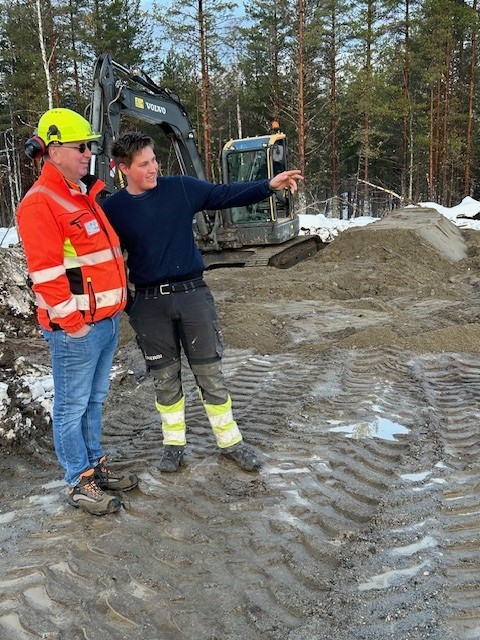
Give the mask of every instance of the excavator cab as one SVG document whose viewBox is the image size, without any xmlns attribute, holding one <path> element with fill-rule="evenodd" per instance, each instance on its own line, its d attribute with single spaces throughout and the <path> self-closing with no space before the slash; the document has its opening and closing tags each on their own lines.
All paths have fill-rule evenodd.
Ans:
<svg viewBox="0 0 480 640">
<path fill-rule="evenodd" d="M 284 193 L 276 193 L 256 204 L 228 209 L 224 211 L 226 225 L 237 228 L 243 245 L 276 244 L 298 236 L 298 218 L 294 215 L 293 202 L 288 191 Z M 247 182 L 265 179 L 270 179 L 287 168 L 287 139 L 284 133 L 276 131 L 269 135 L 230 140 L 225 144 L 222 153 L 223 182 L 227 184 L 238 182 Z"/>
</svg>

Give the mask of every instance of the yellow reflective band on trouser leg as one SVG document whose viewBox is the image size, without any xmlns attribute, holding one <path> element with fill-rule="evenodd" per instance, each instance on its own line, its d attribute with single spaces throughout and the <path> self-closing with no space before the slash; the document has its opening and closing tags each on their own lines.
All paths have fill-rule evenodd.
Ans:
<svg viewBox="0 0 480 640">
<path fill-rule="evenodd" d="M 179 401 L 172 405 L 162 405 L 156 401 L 156 408 L 160 413 L 162 422 L 163 444 L 166 445 L 185 446 L 186 442 L 185 405 L 185 398 L 181 397 Z"/>
<path fill-rule="evenodd" d="M 215 405 L 204 403 L 204 405 L 207 415 L 218 445 L 221 448 L 229 447 L 241 441 L 242 436 L 237 424 L 233 418 L 232 409 L 232 402 L 230 396 L 223 405 Z"/>
</svg>

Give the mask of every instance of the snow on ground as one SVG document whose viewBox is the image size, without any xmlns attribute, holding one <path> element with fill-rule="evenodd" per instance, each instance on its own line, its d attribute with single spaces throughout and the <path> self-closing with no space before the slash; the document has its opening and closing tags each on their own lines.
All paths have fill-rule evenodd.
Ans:
<svg viewBox="0 0 480 640">
<path fill-rule="evenodd" d="M 313 215 L 305 214 L 307 215 L 299 215 L 300 221 L 301 234 L 318 234 L 324 242 L 329 242 L 343 230 L 356 226 L 364 226 L 380 219 L 377 218 L 365 216 L 344 220 L 329 218 L 321 214 Z M 470 197 L 465 197 L 460 204 L 450 208 L 431 202 L 421 202 L 414 206 L 417 206 L 435 209 L 459 227 L 480 230 L 480 220 L 474 220 L 473 216 L 480 212 L 480 202 Z"/>
<path fill-rule="evenodd" d="M 7 247 L 12 246 L 18 243 L 18 236 L 16 228 L 0 228 L 0 247 Z"/>
<path fill-rule="evenodd" d="M 330 241 L 342 231 L 355 226 L 364 226 L 374 222 L 380 218 L 365 216 L 360 216 L 349 220 L 329 218 L 321 214 L 314 215 L 310 214 L 299 214 L 301 234 L 318 234 L 324 242 Z M 465 197 L 460 204 L 449 208 L 433 202 L 422 202 L 415 205 L 435 209 L 459 227 L 480 230 L 480 220 L 474 220 L 473 216 L 480 213 L 480 202 L 470 197 Z M 15 228 L 0 228 L 0 247 L 9 247 L 18 243 L 18 236 Z"/>
<path fill-rule="evenodd" d="M 35 400 L 51 416 L 51 411 L 53 392 L 53 381 L 50 374 L 42 367 L 28 367 L 22 373 L 23 358 L 18 358 L 14 366 L 14 370 L 24 388 L 29 391 L 23 394 L 22 403 L 27 404 Z M 330 242 L 340 233 L 349 228 L 374 223 L 378 218 L 364 216 L 346 220 L 328 218 L 321 214 L 315 215 L 299 215 L 301 235 L 316 234 L 320 236 L 324 242 Z M 480 212 L 480 202 L 470 197 L 465 197 L 460 204 L 450 208 L 431 202 L 418 203 L 418 206 L 435 209 L 459 227 L 480 230 L 480 220 L 475 220 L 474 216 Z M 0 247 L 6 248 L 18 245 L 18 236 L 15 228 L 0 228 Z M 7 393 L 7 387 L 6 383 L 0 383 L 0 420 L 5 417 L 10 400 Z M 21 419 L 19 414 L 12 429 L 12 420 L 8 421 L 10 428 L 5 429 L 0 426 L 0 436 L 9 439 L 15 438 L 16 425 L 20 427 Z M 4 334 L 0 333 L 0 354 L 6 342 Z M 20 279 L 24 274 L 19 274 Z"/>
</svg>

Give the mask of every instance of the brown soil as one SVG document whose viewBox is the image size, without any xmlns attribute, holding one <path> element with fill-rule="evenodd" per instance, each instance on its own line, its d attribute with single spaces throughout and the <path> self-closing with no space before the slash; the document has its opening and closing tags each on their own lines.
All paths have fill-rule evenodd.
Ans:
<svg viewBox="0 0 480 640">
<path fill-rule="evenodd" d="M 457 261 L 412 229 L 393 226 L 385 229 L 363 228 L 343 232 L 327 248 L 291 269 L 233 268 L 206 272 L 223 325 L 225 348 L 224 368 L 238 421 L 246 438 L 257 447 L 264 463 L 260 474 L 246 474 L 218 455 L 188 368 L 185 372 L 189 441 L 184 468 L 172 477 L 157 471 L 162 448 L 152 386 L 125 319 L 106 413 L 104 437 L 113 461 L 140 474 L 139 488 L 123 496 L 125 509 L 113 517 L 92 518 L 67 506 L 60 472 L 52 451 L 48 420 L 35 401 L 19 394 L 22 370 L 48 366 L 48 356 L 30 318 L 8 313 L 0 372 L 13 400 L 3 420 L 5 427 L 19 426 L 15 440 L 3 444 L 2 489 L 0 495 L 0 636 L 11 639 L 100 640 L 332 640 L 461 640 L 480 637 L 477 542 L 480 531 L 478 498 L 480 386 L 480 233 L 461 232 L 466 257 Z"/>
</svg>

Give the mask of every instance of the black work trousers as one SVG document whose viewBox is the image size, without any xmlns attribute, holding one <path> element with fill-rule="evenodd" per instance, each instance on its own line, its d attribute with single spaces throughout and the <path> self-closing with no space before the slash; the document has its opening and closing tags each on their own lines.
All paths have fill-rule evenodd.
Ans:
<svg viewBox="0 0 480 640">
<path fill-rule="evenodd" d="M 223 343 L 221 329 L 212 294 L 208 286 L 204 285 L 191 290 L 163 294 L 149 290 L 136 293 L 134 301 L 129 313 L 130 322 L 137 335 L 148 368 L 154 376 L 158 402 L 162 405 L 171 405 L 178 401 L 183 394 L 181 378 L 181 351 L 182 347 L 194 375 L 205 402 L 215 404 L 221 404 L 227 401 L 228 397 L 221 370 L 221 360 L 223 353 Z"/>
</svg>

